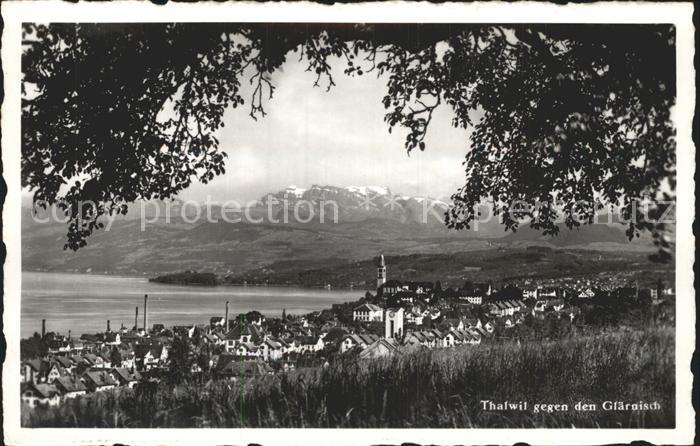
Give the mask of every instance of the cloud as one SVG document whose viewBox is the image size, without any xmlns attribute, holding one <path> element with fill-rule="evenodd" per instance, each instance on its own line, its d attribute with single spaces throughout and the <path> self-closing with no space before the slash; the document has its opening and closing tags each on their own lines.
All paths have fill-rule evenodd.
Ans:
<svg viewBox="0 0 700 446">
<path fill-rule="evenodd" d="M 266 116 L 255 121 L 249 115 L 249 105 L 226 112 L 225 119 L 226 125 L 219 135 L 222 149 L 228 153 L 226 174 L 207 185 L 195 184 L 182 195 L 187 198 L 202 200 L 209 194 L 216 200 L 231 199 L 250 200 L 292 184 L 305 187 L 315 184 L 343 186 L 352 185 L 388 185 L 394 192 L 408 195 L 449 196 L 463 181 L 464 170 L 461 164 L 468 149 L 467 131 L 451 127 L 451 110 L 444 107 L 437 109 L 426 139 L 427 149 L 422 153 L 417 151 L 408 156 L 404 147 L 405 130 L 396 127 L 390 135 L 384 119 L 385 112 L 381 100 L 386 93 L 386 79 L 370 74 L 359 77 L 348 77 L 342 71 L 342 63 L 335 63 L 332 74 L 337 85 L 327 92 L 322 78 L 320 88 L 313 88 L 315 74 L 305 72 L 305 66 L 292 55 L 279 71 L 273 74 L 272 81 L 276 88 L 273 99 L 265 103 Z M 248 103 L 252 91 L 245 81 L 243 93 Z"/>
</svg>

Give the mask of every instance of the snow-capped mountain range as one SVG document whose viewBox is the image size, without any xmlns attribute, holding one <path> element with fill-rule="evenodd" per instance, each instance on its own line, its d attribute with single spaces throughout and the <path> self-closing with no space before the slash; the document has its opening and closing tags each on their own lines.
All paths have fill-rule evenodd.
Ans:
<svg viewBox="0 0 700 446">
<path fill-rule="evenodd" d="M 319 216 L 322 208 L 326 217 L 337 210 L 338 221 L 359 221 L 375 218 L 403 222 L 444 225 L 444 213 L 450 206 L 443 201 L 428 197 L 415 197 L 395 194 L 386 186 L 351 186 L 343 187 L 314 185 L 308 188 L 302 188 L 295 186 L 290 186 L 278 192 L 266 195 L 260 199 L 265 206 L 269 206 L 278 211 L 284 212 L 285 206 L 288 211 L 296 208 L 298 213 L 305 216 Z"/>
<path fill-rule="evenodd" d="M 181 271 L 187 269 L 206 271 L 243 271 L 283 261 L 301 262 L 305 267 L 324 264 L 323 259 L 363 260 L 372 258 L 381 252 L 399 254 L 457 252 L 491 248 L 496 245 L 525 245 L 533 243 L 555 246 L 596 246 L 600 249 L 637 249 L 640 243 L 628 244 L 620 228 L 603 225 L 587 226 L 574 231 L 562 230 L 562 236 L 552 239 L 526 227 L 509 236 L 496 218 L 466 231 L 448 230 L 444 223 L 445 202 L 425 197 L 410 197 L 394 194 L 387 187 L 367 186 L 336 187 L 315 185 L 305 189 L 291 186 L 263 197 L 252 209 L 240 209 L 236 223 L 237 210 L 214 205 L 210 210 L 214 221 L 203 218 L 208 212 L 199 211 L 200 219 L 192 219 L 193 207 L 181 201 L 171 204 L 171 220 L 166 220 L 165 202 L 149 202 L 144 219 L 140 219 L 140 204 L 133 204 L 127 216 L 116 219 L 109 230 L 97 230 L 88 241 L 88 245 L 77 252 L 63 250 L 67 228 L 65 223 L 53 221 L 41 223 L 32 218 L 30 209 L 25 209 L 22 220 L 22 261 L 24 270 L 59 271 L 94 271 L 125 274 Z M 221 219 L 224 212 L 230 220 Z M 186 208 L 186 216 L 179 215 Z"/>
</svg>

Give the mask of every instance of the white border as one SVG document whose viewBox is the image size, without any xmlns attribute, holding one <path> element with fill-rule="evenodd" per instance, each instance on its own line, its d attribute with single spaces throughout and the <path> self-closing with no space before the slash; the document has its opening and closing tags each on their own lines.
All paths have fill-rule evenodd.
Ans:
<svg viewBox="0 0 700 446">
<path fill-rule="evenodd" d="M 533 444 L 581 444 L 626 443 L 637 439 L 659 444 L 692 444 L 694 434 L 694 415 L 691 403 L 692 375 L 689 368 L 694 347 L 695 297 L 693 286 L 694 238 L 692 232 L 694 213 L 694 182 L 695 150 L 691 139 L 692 119 L 695 102 L 694 49 L 692 15 L 693 3 L 605 3 L 570 5 L 565 6 L 530 2 L 514 3 L 431 4 L 425 3 L 378 3 L 328 6 L 310 3 L 230 3 L 170 4 L 162 6 L 139 2 L 81 3 L 42 1 L 2 2 L 1 9 L 5 24 L 2 40 L 5 98 L 2 108 L 2 158 L 8 191 L 3 210 L 3 239 L 7 248 L 4 290 L 4 324 L 7 343 L 7 358 L 3 369 L 4 419 L 5 443 L 10 444 L 93 444 L 118 442 L 128 444 L 262 444 L 345 445 L 361 443 L 373 444 L 410 442 L 424 444 L 512 444 L 521 440 Z M 677 105 L 673 115 L 677 126 L 677 269 L 676 292 L 678 296 L 676 350 L 676 429 L 619 429 L 583 430 L 553 429 L 284 429 L 20 429 L 19 393 L 19 333 L 21 265 L 20 196 L 20 126 L 21 22 L 130 22 L 137 18 L 144 22 L 422 22 L 567 23 L 675 23 L 677 31 Z"/>
</svg>

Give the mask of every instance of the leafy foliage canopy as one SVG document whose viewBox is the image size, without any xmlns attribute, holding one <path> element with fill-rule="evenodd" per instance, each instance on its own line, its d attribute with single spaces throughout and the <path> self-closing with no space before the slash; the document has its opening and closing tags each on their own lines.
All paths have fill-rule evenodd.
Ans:
<svg viewBox="0 0 700 446">
<path fill-rule="evenodd" d="M 675 32 L 672 26 L 524 25 L 286 24 L 60 24 L 24 26 L 22 185 L 34 191 L 35 205 L 60 205 L 70 217 L 66 247 L 76 250 L 84 245 L 104 214 L 125 214 L 129 201 L 171 198 L 197 180 L 205 183 L 224 172 L 225 153 L 219 150 L 217 137 L 226 108 L 248 106 L 254 120 L 265 115 L 264 104 L 275 92 L 270 76 L 293 52 L 316 76 L 315 85 L 330 89 L 335 85 L 330 64 L 341 63 L 349 76 L 384 75 L 388 88 L 383 100 L 389 130 L 397 126 L 406 128 L 405 150 L 426 150 L 425 137 L 436 108 L 445 105 L 453 110 L 453 126 L 471 129 L 465 161 L 465 184 L 453 196 L 453 205 L 446 217 L 447 226 L 462 229 L 479 217 L 479 204 L 489 201 L 508 229 L 516 229 L 522 217 L 546 233 L 557 233 L 559 217 L 570 227 L 593 222 L 598 201 L 622 204 L 624 218 L 633 216 L 636 202 L 647 197 L 673 199 L 675 187 L 675 138 L 670 115 L 675 98 Z M 647 220 L 629 220 L 628 237 L 646 230 L 663 235 L 664 225 Z M 669 257 L 669 240 L 657 236 L 662 256 Z M 242 82 L 253 84 L 252 97 L 242 97 Z M 665 209 L 652 203 L 648 215 L 657 217 Z"/>
</svg>

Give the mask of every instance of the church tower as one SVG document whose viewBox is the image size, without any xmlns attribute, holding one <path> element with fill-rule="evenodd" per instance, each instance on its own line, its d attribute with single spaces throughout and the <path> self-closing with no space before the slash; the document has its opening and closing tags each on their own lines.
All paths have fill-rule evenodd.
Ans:
<svg viewBox="0 0 700 446">
<path fill-rule="evenodd" d="M 379 289 L 382 285 L 386 283 L 386 277 L 387 277 L 385 260 L 383 255 L 380 255 L 377 267 L 377 288 Z"/>
<path fill-rule="evenodd" d="M 385 338 L 389 339 L 392 338 L 401 338 L 403 334 L 404 326 L 404 309 L 401 307 L 397 308 L 390 308 L 386 309 L 385 314 Z"/>
</svg>

